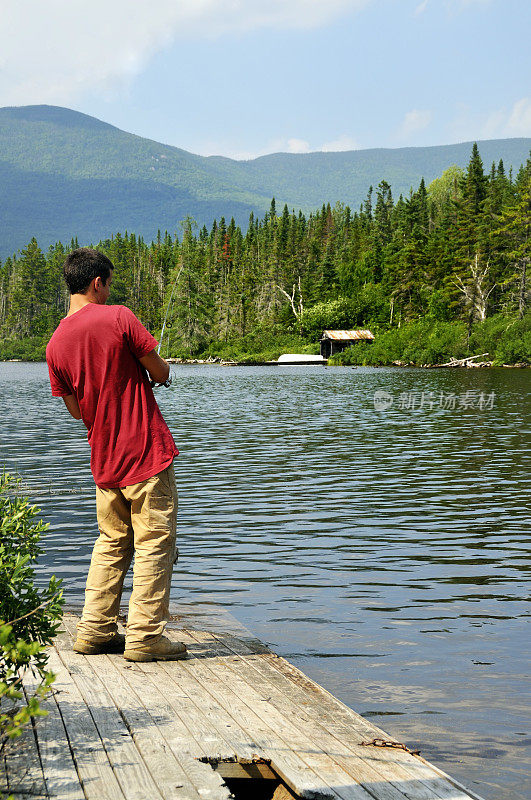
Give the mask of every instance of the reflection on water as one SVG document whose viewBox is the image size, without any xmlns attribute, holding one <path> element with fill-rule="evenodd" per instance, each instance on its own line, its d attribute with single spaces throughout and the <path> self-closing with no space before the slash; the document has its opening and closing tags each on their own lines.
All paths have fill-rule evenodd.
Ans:
<svg viewBox="0 0 531 800">
<path fill-rule="evenodd" d="M 256 634 L 339 697 L 491 800 L 526 798 L 525 749 L 529 741 L 523 698 L 526 663 L 524 621 L 529 611 L 525 589 L 529 484 L 529 370 L 416 370 L 303 367 L 255 368 L 177 367 L 170 390 L 159 390 L 158 399 L 182 453 L 175 463 L 180 495 L 180 560 L 172 595 L 178 603 L 225 606 Z M 68 600 L 80 601 L 95 531 L 94 489 L 88 466 L 89 454 L 83 427 L 69 418 L 60 401 L 50 398 L 45 365 L 0 364 L 1 463 L 20 472 L 33 500 L 42 507 L 51 526 L 41 567 L 43 579 L 52 572 L 65 579 Z M 413 410 L 400 407 L 399 395 L 425 392 L 439 396 L 495 393 L 493 407 L 444 407 L 438 401 Z M 378 390 L 395 398 L 386 410 L 374 411 L 374 392 Z"/>
</svg>

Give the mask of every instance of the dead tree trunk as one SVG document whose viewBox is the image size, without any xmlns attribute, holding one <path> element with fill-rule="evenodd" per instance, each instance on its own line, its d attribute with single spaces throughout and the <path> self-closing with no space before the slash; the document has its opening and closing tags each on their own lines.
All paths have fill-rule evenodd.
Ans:
<svg viewBox="0 0 531 800">
<path fill-rule="evenodd" d="M 293 284 L 291 296 L 282 287 L 275 283 L 276 288 L 282 293 L 289 302 L 297 322 L 300 324 L 304 309 L 301 286 L 301 279 L 298 275 L 298 287 L 297 284 Z M 298 289 L 298 303 L 296 300 L 296 295 L 297 287 Z"/>
<path fill-rule="evenodd" d="M 473 263 L 469 265 L 471 280 L 465 284 L 461 277 L 457 277 L 454 283 L 465 297 L 465 301 L 470 310 L 470 322 L 474 317 L 480 321 L 484 321 L 487 316 L 488 299 L 496 284 L 494 284 L 489 288 L 487 288 L 487 278 L 489 270 L 489 261 L 483 269 L 479 262 L 479 256 L 477 253 Z"/>
<path fill-rule="evenodd" d="M 524 257 L 522 260 L 522 264 L 520 280 L 519 297 L 519 318 L 522 319 L 525 313 L 527 294 L 526 275 L 528 258 Z"/>
</svg>

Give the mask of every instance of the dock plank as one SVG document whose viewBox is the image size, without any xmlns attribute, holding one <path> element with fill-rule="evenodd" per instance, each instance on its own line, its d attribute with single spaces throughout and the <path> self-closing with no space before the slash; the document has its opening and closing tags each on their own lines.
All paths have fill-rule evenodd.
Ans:
<svg viewBox="0 0 531 800">
<path fill-rule="evenodd" d="M 7 793 L 8 791 L 7 770 L 5 762 L 5 756 L 4 752 L 0 752 L 0 793 Z"/>
<path fill-rule="evenodd" d="M 161 661 L 160 665 L 142 664 L 140 669 L 155 682 L 164 673 L 165 685 L 170 703 L 175 707 L 178 702 L 179 692 L 185 696 L 185 702 L 181 702 L 180 714 L 189 732 L 189 743 L 196 743 L 192 750 L 195 756 L 217 760 L 233 760 L 252 761 L 256 750 L 256 746 L 236 719 L 228 719 L 224 710 L 215 697 L 205 692 L 203 687 L 186 663 L 173 664 L 169 667 Z"/>
<path fill-rule="evenodd" d="M 155 683 L 157 677 L 160 685 L 161 677 L 160 670 L 153 674 L 143 668 L 143 664 L 128 671 L 128 680 L 137 693 L 142 693 L 143 701 L 148 709 L 156 709 L 155 721 L 164 739 L 172 751 L 177 755 L 189 779 L 199 792 L 208 789 L 212 797 L 217 796 L 223 800 L 229 796 L 219 776 L 214 776 L 210 767 L 200 761 L 207 751 L 208 744 L 201 745 L 198 741 L 202 731 L 207 730 L 201 719 L 200 713 L 196 711 L 197 728 L 191 732 L 183 721 L 187 719 L 192 728 L 194 708 L 188 708 L 188 714 L 184 716 L 175 699 L 179 697 L 178 692 L 174 692 L 170 681 L 164 680 L 163 688 Z M 207 739 L 210 743 L 219 741 L 211 732 Z M 181 695 L 181 706 L 189 699 Z"/>
<path fill-rule="evenodd" d="M 195 630 L 196 613 L 189 628 L 182 614 L 176 621 L 181 629 L 167 628 L 168 636 L 187 642 L 190 658 L 173 662 L 128 663 L 118 654 L 86 656 L 72 652 L 77 615 L 64 614 L 64 627 L 50 651 L 49 667 L 58 674 L 52 695 L 43 702 L 51 714 L 36 722 L 32 754 L 33 772 L 27 772 L 19 784 L 16 800 L 55 798 L 59 800 L 229 800 L 231 795 L 221 775 L 279 776 L 288 788 L 279 785 L 275 797 L 298 797 L 313 800 L 467 800 L 478 797 L 422 758 L 403 750 L 361 745 L 376 737 L 392 739 L 254 638 L 246 629 L 217 624 L 214 631 Z M 26 691 L 34 690 L 29 681 Z"/>
<path fill-rule="evenodd" d="M 247 648 L 240 641 L 237 647 L 227 645 L 227 651 L 235 654 L 234 669 L 246 676 L 248 680 L 259 688 L 268 701 L 302 725 L 310 739 L 333 757 L 358 782 L 372 792 L 377 785 L 379 797 L 407 797 L 413 800 L 428 800 L 435 797 L 465 800 L 471 796 L 443 780 L 422 760 L 404 751 L 393 748 L 368 748 L 361 745 L 362 741 L 370 740 L 378 735 L 389 738 L 375 727 L 361 732 L 351 725 L 338 726 L 336 709 L 328 706 L 326 692 L 316 700 L 309 696 L 270 665 L 265 657 L 246 653 Z M 413 767 L 409 769 L 404 767 L 403 756 L 409 759 Z M 236 655 L 234 650 L 239 650 L 240 654 Z M 273 660 L 281 660 L 274 656 Z"/>
<path fill-rule="evenodd" d="M 27 796 L 47 798 L 47 790 L 34 731 L 32 723 L 22 729 L 21 736 L 9 741 L 5 749 L 5 765 L 7 784 L 3 790 L 16 797 Z"/>
<path fill-rule="evenodd" d="M 321 713 L 315 718 L 306 712 L 307 700 L 299 688 L 291 684 L 286 685 L 284 679 L 274 670 L 257 669 L 256 665 L 263 661 L 263 656 L 252 656 L 252 660 L 236 655 L 220 641 L 220 651 L 226 654 L 226 663 L 260 692 L 264 702 L 274 705 L 277 710 L 296 723 L 316 747 L 329 754 L 352 778 L 354 782 L 360 784 L 369 792 L 378 785 L 378 796 L 385 800 L 402 800 L 406 796 L 412 800 L 429 800 L 434 797 L 432 789 L 418 780 L 412 780 L 410 775 L 392 758 L 385 762 L 375 764 L 366 749 L 360 746 L 358 738 L 353 745 L 351 731 L 341 738 L 336 738 L 325 726 Z M 194 632 L 194 636 L 204 637 L 209 635 Z M 426 768 L 426 776 L 430 772 Z"/>
<path fill-rule="evenodd" d="M 273 705 L 278 711 L 296 723 L 315 747 L 330 755 L 343 770 L 349 774 L 354 782 L 361 785 L 369 792 L 374 785 L 378 785 L 380 800 L 404 800 L 405 796 L 413 800 L 431 800 L 433 793 L 421 783 L 409 781 L 409 775 L 400 769 L 399 765 L 388 762 L 386 770 L 378 769 L 371 761 L 358 745 L 357 752 L 343 740 L 338 739 L 326 729 L 320 717 L 315 719 L 305 711 L 305 699 L 299 688 L 283 684 L 281 676 L 276 680 L 277 673 L 254 668 L 256 663 L 264 658 L 253 656 L 253 662 L 235 653 L 228 647 L 219 641 L 219 653 L 225 655 L 225 663 L 242 677 L 262 695 L 263 702 Z M 194 633 L 194 637 L 204 638 L 210 635 Z M 404 780 L 408 780 L 406 795 L 404 791 Z"/>
<path fill-rule="evenodd" d="M 110 763 L 98 730 L 82 696 L 56 650 L 52 648 L 49 652 L 48 666 L 57 676 L 53 686 L 53 693 L 65 727 L 65 747 L 70 746 L 87 800 L 126 800 Z"/>
<path fill-rule="evenodd" d="M 71 648 L 71 639 L 68 633 L 60 633 L 55 640 L 60 657 L 81 694 L 99 732 L 109 760 L 126 800 L 143 800 L 147 797 L 158 800 L 165 800 L 152 776 L 124 720 L 112 698 L 111 691 L 117 688 L 111 684 L 107 689 L 109 675 L 105 671 L 105 685 L 97 670 L 97 663 L 94 658 L 75 653 Z"/>
<path fill-rule="evenodd" d="M 329 755 L 313 745 L 302 731 L 273 707 L 264 708 L 261 696 L 239 676 L 229 670 L 217 655 L 214 648 L 208 651 L 208 658 L 195 658 L 195 674 L 200 677 L 206 691 L 214 692 L 228 713 L 236 714 L 250 736 L 257 742 L 275 770 L 295 793 L 312 797 L 340 797 L 344 800 L 368 800 L 372 796 L 360 786 L 353 783 L 351 778 Z M 179 631 L 179 638 L 191 644 L 195 641 L 190 632 Z"/>
<path fill-rule="evenodd" d="M 52 691 L 40 704 L 42 709 L 47 712 L 46 716 L 40 717 L 35 720 L 35 734 L 37 735 L 41 765 L 44 774 L 48 797 L 64 800 L 86 800 L 86 796 L 83 790 L 70 747 L 59 709 L 54 694 L 56 690 L 54 683 Z M 34 695 L 38 683 L 30 672 L 24 679 L 24 688 L 28 695 Z"/>
<path fill-rule="evenodd" d="M 204 667 L 197 656 L 191 656 L 194 672 L 204 694 L 215 698 L 221 711 L 219 725 L 224 718 L 226 725 L 243 726 L 247 740 L 254 743 L 252 758 L 270 760 L 273 753 L 278 755 L 275 771 L 286 781 L 294 780 L 298 785 L 301 796 L 327 799 L 334 796 L 327 786 L 322 786 L 316 774 L 281 740 L 257 717 L 252 725 L 248 722 L 251 715 L 248 708 L 232 690 L 210 669 Z M 175 669 L 176 663 L 159 662 L 169 680 L 178 681 L 182 670 Z M 236 756 L 238 760 L 248 761 L 248 752 L 243 759 L 237 751 Z"/>
<path fill-rule="evenodd" d="M 401 766 L 410 776 L 412 780 L 417 779 L 427 783 L 434 798 L 440 797 L 444 800 L 465 800 L 470 797 L 474 800 L 483 799 L 421 757 L 409 753 L 403 748 L 363 747 L 365 758 L 381 763 L 391 760 Z M 365 742 L 376 738 L 380 738 L 400 744 L 396 739 L 350 709 L 317 684 L 314 684 L 317 693 L 315 706 L 309 705 L 311 712 L 323 718 L 325 714 L 332 733 L 338 738 L 348 740 L 348 731 L 356 730 Z M 301 682 L 306 685 L 309 679 L 286 660 L 278 657 L 269 659 L 276 670 L 290 676 L 299 686 Z M 323 699 L 323 693 L 327 700 L 326 704 Z"/>
<path fill-rule="evenodd" d="M 163 718 L 158 718 L 157 723 L 165 740 L 173 752 L 177 753 L 188 777 L 202 797 L 208 789 L 208 796 L 214 799 L 225 800 L 231 796 L 221 777 L 213 771 L 209 764 L 203 761 L 209 751 L 209 747 L 213 746 L 213 752 L 218 752 L 219 739 L 216 732 L 206 726 L 200 711 L 189 702 L 185 714 L 175 701 L 178 694 L 167 677 L 163 676 L 163 690 L 155 685 L 156 678 L 161 683 L 161 671 L 151 674 L 148 669 L 143 668 L 149 665 L 139 665 L 140 670 L 128 673 L 132 678 L 133 674 L 144 683 L 144 700 L 149 707 L 158 703 L 158 708 L 166 707 L 168 712 Z M 201 742 L 201 735 L 205 734 L 205 741 Z M 198 726 L 194 729 L 193 724 L 194 718 Z M 188 696 L 184 700 L 189 701 Z"/>
<path fill-rule="evenodd" d="M 214 633 L 214 637 L 255 669 L 275 684 L 280 679 L 279 691 L 300 705 L 301 716 L 307 716 L 324 728 L 333 736 L 338 744 L 345 745 L 365 761 L 379 767 L 378 771 L 384 779 L 393 780 L 386 767 L 391 761 L 393 771 L 401 781 L 408 781 L 407 787 L 408 795 L 416 796 L 415 791 L 428 798 L 442 798 L 446 800 L 466 800 L 470 798 L 482 799 L 421 757 L 398 748 L 362 747 L 360 742 L 380 738 L 389 741 L 398 741 L 346 706 L 284 659 L 271 653 L 256 658 L 252 650 L 242 641 L 230 635 Z M 305 690 L 305 696 L 301 703 L 300 689 Z"/>
<path fill-rule="evenodd" d="M 207 796 L 212 800 L 228 800 L 230 795 L 221 778 L 207 765 L 197 761 L 190 751 L 192 738 L 186 728 L 183 734 L 180 718 L 171 706 L 164 702 L 166 690 L 162 694 L 141 669 L 139 665 L 128 664 L 120 655 L 104 655 L 90 656 L 90 663 L 94 670 L 106 676 L 106 689 L 123 718 L 163 797 L 169 800 L 194 800 Z M 65 620 L 65 626 L 71 637 L 75 634 L 75 617 L 69 615 Z M 157 673 L 160 683 L 160 672 Z"/>
</svg>

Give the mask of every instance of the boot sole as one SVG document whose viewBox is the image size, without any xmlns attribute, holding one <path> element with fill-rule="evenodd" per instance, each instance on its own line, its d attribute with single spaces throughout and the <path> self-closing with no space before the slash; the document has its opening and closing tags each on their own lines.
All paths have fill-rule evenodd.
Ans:
<svg viewBox="0 0 531 800">
<path fill-rule="evenodd" d="M 176 654 L 160 655 L 139 651 L 126 651 L 124 654 L 124 659 L 128 661 L 137 662 L 166 661 L 181 660 L 186 658 L 188 654 L 185 652 Z"/>
<path fill-rule="evenodd" d="M 73 645 L 73 651 L 80 654 L 89 655 L 96 655 L 110 653 L 123 653 L 123 647 L 102 647 L 87 645 Z"/>
</svg>

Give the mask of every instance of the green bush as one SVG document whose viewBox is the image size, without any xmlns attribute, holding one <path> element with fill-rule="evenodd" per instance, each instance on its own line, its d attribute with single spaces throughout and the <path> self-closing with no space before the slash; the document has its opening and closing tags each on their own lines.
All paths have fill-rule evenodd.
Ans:
<svg viewBox="0 0 531 800">
<path fill-rule="evenodd" d="M 349 329 L 356 325 L 358 317 L 358 307 L 355 301 L 349 298 L 340 298 L 338 299 L 319 303 L 304 311 L 301 320 L 301 328 L 304 335 L 314 340 L 319 339 L 325 329 Z"/>
<path fill-rule="evenodd" d="M 17 482 L 5 472 L 0 477 L 0 749 L 4 749 L 9 740 L 20 736 L 23 727 L 34 717 L 44 714 L 39 705 L 55 676 L 46 669 L 47 661 L 46 645 L 50 645 L 59 626 L 63 601 L 60 582 L 53 576 L 45 588 L 40 589 L 34 586 L 35 563 L 40 552 L 39 539 L 48 526 L 36 519 L 39 509 L 29 504 L 27 498 L 17 497 L 13 490 Z M 23 675 L 29 669 L 40 683 L 35 694 L 26 698 L 21 689 Z"/>
<path fill-rule="evenodd" d="M 311 342 L 295 333 L 286 333 L 277 328 L 259 330 L 245 336 L 225 342 L 214 341 L 200 354 L 199 358 L 204 359 L 215 357 L 227 360 L 233 360 L 246 364 L 258 363 L 270 360 L 276 360 L 281 353 L 291 352 L 302 353 L 319 352 L 319 345 Z"/>
<path fill-rule="evenodd" d="M 17 339 L 4 339 L 0 341 L 0 360 L 41 361 L 45 359 L 45 354 L 46 346 L 49 336 L 43 337 L 35 336 Z"/>
<path fill-rule="evenodd" d="M 458 358 L 467 354 L 466 335 L 466 328 L 464 324 L 459 322 L 448 322 L 426 318 L 408 324 L 404 336 L 404 348 L 402 357 L 404 361 L 419 364 L 431 364 L 448 362 L 452 356 Z"/>
<path fill-rule="evenodd" d="M 445 363 L 452 357 L 458 358 L 485 353 L 485 360 L 490 360 L 497 364 L 531 363 L 531 312 L 519 321 L 500 313 L 474 326 L 467 345 L 467 331 L 464 323 L 438 320 L 429 315 L 422 319 L 409 322 L 402 326 L 379 333 L 375 329 L 376 337 L 372 343 L 360 342 L 333 357 L 330 363 L 348 365 L 384 365 L 399 361 L 414 365 Z"/>
<path fill-rule="evenodd" d="M 301 328 L 303 335 L 314 340 L 318 340 L 325 329 L 346 330 L 360 327 L 365 328 L 384 324 L 389 320 L 390 310 L 389 302 L 381 285 L 373 283 L 367 283 L 357 292 L 355 297 L 343 297 L 318 303 L 304 310 L 301 321 Z"/>
<path fill-rule="evenodd" d="M 527 364 L 531 363 L 531 312 L 528 312 L 522 320 L 502 314 L 495 315 L 474 327 L 470 340 L 470 349 L 472 353 L 488 352 L 490 357 L 498 364 L 523 362 Z"/>
<path fill-rule="evenodd" d="M 527 330 L 518 335 L 514 338 L 504 337 L 496 348 L 494 362 L 496 365 L 521 363 L 531 365 L 531 331 Z"/>
<path fill-rule="evenodd" d="M 440 321 L 428 317 L 407 323 L 401 327 L 375 334 L 375 340 L 369 343 L 363 342 L 355 344 L 333 358 L 331 363 L 339 364 L 378 365 L 391 364 L 395 361 L 416 364 L 428 364 L 443 363 L 453 357 L 461 357 L 466 355 L 466 329 L 463 323 Z"/>
</svg>

